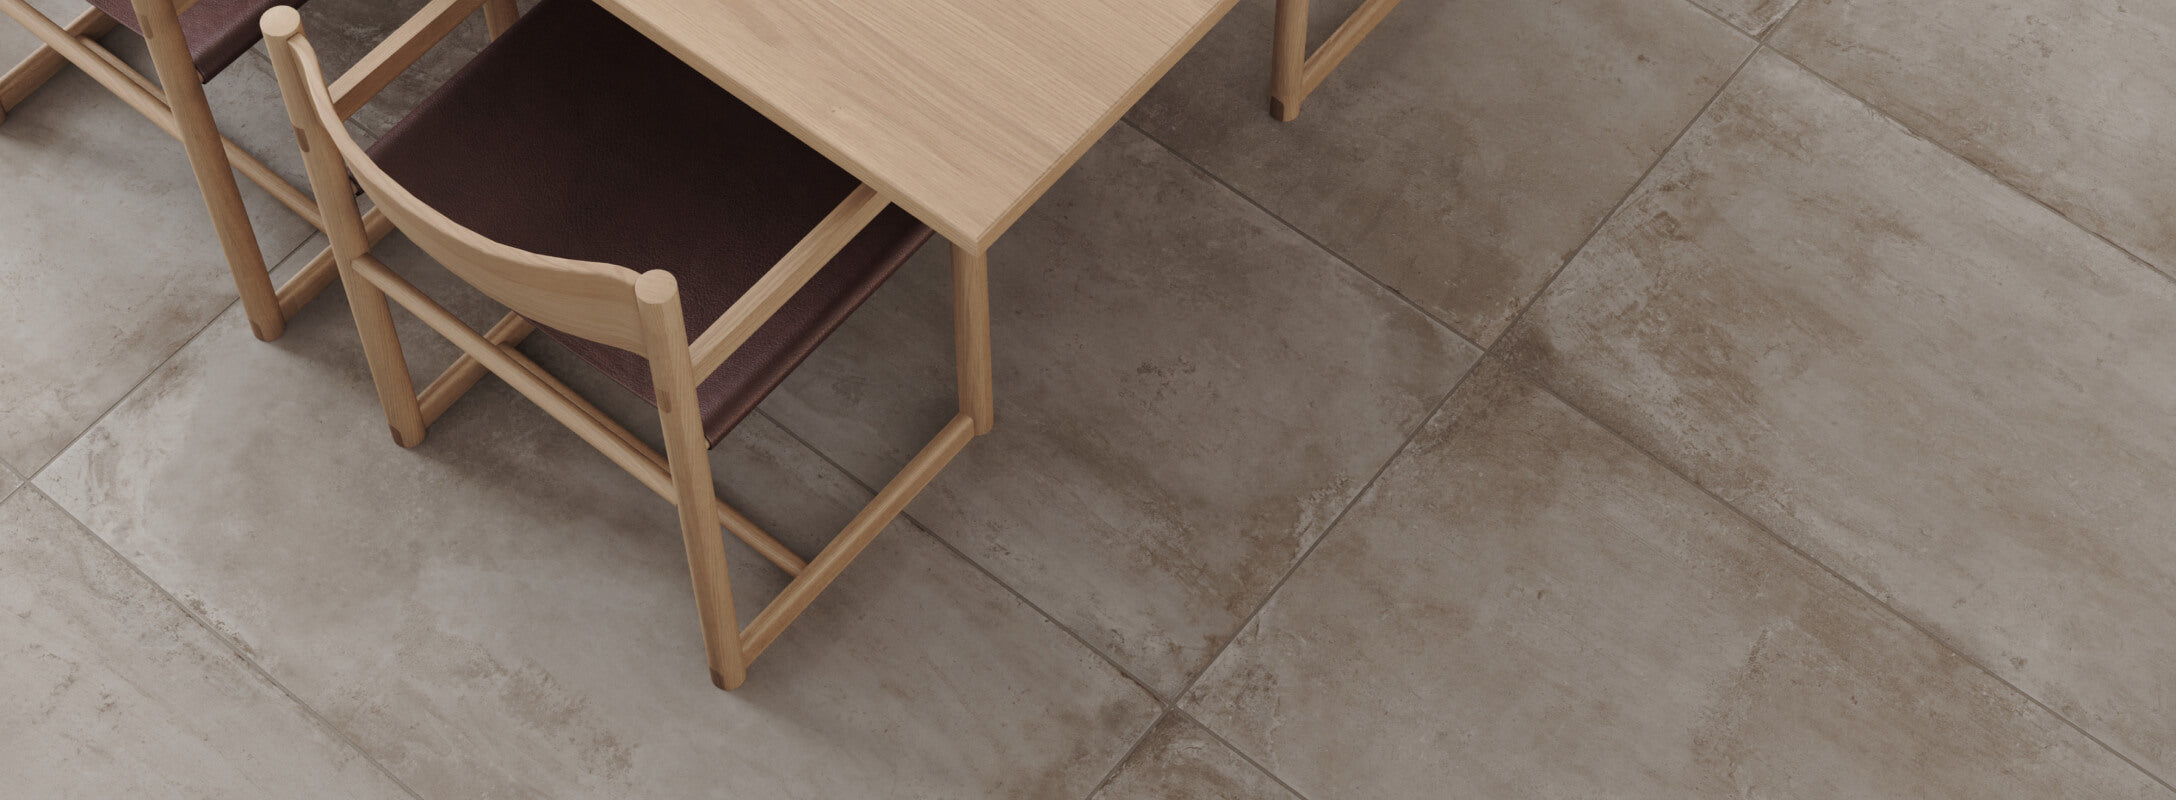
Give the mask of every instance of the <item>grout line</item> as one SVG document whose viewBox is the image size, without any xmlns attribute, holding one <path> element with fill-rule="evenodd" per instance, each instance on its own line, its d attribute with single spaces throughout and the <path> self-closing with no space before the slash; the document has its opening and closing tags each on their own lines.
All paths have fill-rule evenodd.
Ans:
<svg viewBox="0 0 2176 800">
<path fill-rule="evenodd" d="M 1215 741 L 1237 756 L 1300 800 L 1308 800 L 1306 795 L 1232 743 L 1221 734 L 1208 726 L 1197 717 L 1182 709 L 1174 709 L 1173 713 L 1186 719 L 1207 734 Z"/>
<path fill-rule="evenodd" d="M 1108 786 L 1142 749 L 1167 720 L 1177 713 L 1175 709 L 1165 706 L 1155 721 L 1137 738 L 1133 744 L 1112 766 L 1086 795 L 1087 800 L 1092 800 Z"/>
<path fill-rule="evenodd" d="M 33 471 L 23 476 L 26 484 L 43 475 L 44 471 L 98 427 L 118 406 L 130 398 L 153 376 L 159 373 L 170 362 L 234 307 L 241 302 L 238 296 L 208 317 L 197 329 L 179 341 L 173 349 L 141 375 L 94 417 L 87 425 Z M 314 233 L 305 237 L 275 261 L 268 262 L 268 271 L 274 270 L 291 258 L 314 239 Z"/>
<path fill-rule="evenodd" d="M 1490 354 L 1518 325 L 1594 241 L 1609 223 L 1636 199 L 1655 171 L 1679 146 L 1687 135 L 1705 118 L 1716 103 L 1763 49 L 1757 41 L 1741 62 L 1719 86 L 1717 91 L 1686 124 L 1629 188 L 1617 204 L 1597 222 L 1584 239 L 1508 321 L 1486 349 Z"/>
<path fill-rule="evenodd" d="M 2082 223 L 2038 196 L 2012 182 L 1985 165 L 1960 153 L 1948 145 L 1924 134 L 1880 106 L 1814 69 L 1781 49 L 1763 43 L 1761 48 L 1787 61 L 1802 71 L 1813 76 L 1829 87 L 1859 103 L 1883 119 L 1887 120 L 1912 136 L 1955 158 L 2019 196 L 2035 204 L 2171 282 L 2176 282 L 2176 273 L 2161 267 L 2095 229 Z"/>
<path fill-rule="evenodd" d="M 977 559 L 972 558 L 903 509 L 898 516 L 908 521 L 926 536 L 963 561 L 1115 669 L 1124 677 L 1137 685 L 1162 708 L 1168 710 L 1172 703 L 1159 694 L 1150 682 L 1137 675 L 1124 664 L 1087 640 L 1072 628 L 1047 611 L 1010 584 L 997 576 Z M 755 412 L 856 485 L 873 495 L 879 492 L 862 478 L 799 434 L 769 414 L 759 405 Z"/>
<path fill-rule="evenodd" d="M 1122 118 L 1121 122 L 1185 164 L 1194 171 L 1272 219 L 1287 230 L 1297 235 L 1422 316 L 1478 350 L 1485 352 L 1485 347 L 1405 294 L 1351 261 L 1341 253 L 1281 216 L 1191 158 L 1140 127 L 1129 119 Z"/>
<path fill-rule="evenodd" d="M 2006 687 L 2015 692 L 2160 785 L 2175 791 L 2176 786 L 2123 753 L 2069 718 L 1967 654 L 1951 642 L 1871 593 L 1862 586 L 1784 538 L 1763 522 L 1720 497 L 1703 484 L 1690 478 L 1673 463 L 1660 458 L 1619 431 L 1557 393 L 1553 388 L 1529 378 L 1530 382 L 1612 435 L 1741 517 L 1747 520 L 1795 554 L 1851 587 L 1856 592 L 1874 602 L 1882 609 Z M 1766 43 L 1766 36 L 1779 29 L 1791 13 L 1806 5 L 1806 0 L 1801 0 L 1761 38 L 1761 42 L 1746 58 L 1718 92 L 1655 163 L 1620 203 L 1603 221 L 1550 281 L 1543 286 L 1504 330 L 1507 334 L 1548 291 L 1564 271 L 1592 241 L 1609 219 L 1615 218 L 1636 195 L 1652 173 L 1700 119 L 1705 117 L 1714 103 L 1752 60 L 1764 50 L 1781 57 L 1919 139 L 1923 140 L 1976 169 L 2012 191 L 2034 202 L 2085 232 L 2123 253 L 2154 272 L 2176 282 L 2176 276 L 2172 276 L 2140 257 L 2050 206 L 2036 197 L 1944 145 L 1926 137 L 1901 120 L 1788 55 Z M 1484 355 L 1484 359 L 1494 359 L 1524 378 L 1525 374 L 1495 351 L 1495 346 L 1503 340 L 1500 335 Z"/>
<path fill-rule="evenodd" d="M 186 604 L 77 516 L 75 512 L 39 490 L 32 489 L 77 525 L 80 531 L 111 553 L 185 615 L 195 622 L 259 677 L 270 684 L 337 740 L 367 762 L 410 797 L 420 800 L 424 798 L 325 716 L 283 684 L 231 639 Z"/>
<path fill-rule="evenodd" d="M 1174 708 L 1186 696 L 1257 620 L 1261 614 L 1280 593 L 1284 586 L 1317 549 L 1337 532 L 1344 518 L 1365 500 L 1381 477 L 1411 448 L 1412 444 L 1440 414 L 1481 364 L 1477 359 L 1429 410 L 1395 450 L 1383 462 L 1369 479 L 1338 512 L 1315 540 L 1306 547 L 1225 640 L 1172 699 Z"/>
<path fill-rule="evenodd" d="M 1816 0 L 1793 0 L 1792 5 L 1760 34 L 1756 38 L 1764 45 L 1781 29 L 1786 25 L 1791 18 L 1803 8 Z"/>
<path fill-rule="evenodd" d="M 1542 380 L 1528 376 L 1509 360 L 1491 354 L 1499 364 L 1667 471 L 1756 528 L 1791 552 L 1837 580 L 1928 639 L 2030 702 L 2163 787 L 2176 792 L 2176 787 L 2058 711 L 1996 672 L 1942 636 L 1880 598 L 1860 584 L 1810 554 L 1763 522 L 1688 475 L 1674 462 L 1664 459 L 1563 396 Z"/>
</svg>

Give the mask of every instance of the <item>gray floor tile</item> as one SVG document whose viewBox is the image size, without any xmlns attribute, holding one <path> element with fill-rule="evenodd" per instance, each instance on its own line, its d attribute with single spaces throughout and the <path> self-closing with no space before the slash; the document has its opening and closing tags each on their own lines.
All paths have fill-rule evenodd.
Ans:
<svg viewBox="0 0 2176 800">
<path fill-rule="evenodd" d="M 70 68 L 0 122 L 0 240 L 8 243 L 0 252 L 0 458 L 28 472 L 39 468 L 139 380 L 235 299 L 233 283 L 181 145 L 80 72 Z M 230 137 L 299 181 L 300 159 L 268 66 L 245 58 L 208 85 L 217 115 Z M 310 233 L 311 227 L 244 180 L 244 195 L 268 262 L 278 260 Z M 30 52 L 29 35 L 10 22 L 0 22 L 0 59 L 10 64 Z M 141 40 L 122 30 L 108 38 L 117 52 L 145 67 Z M 54 13 L 70 18 L 77 7 Z"/>
<path fill-rule="evenodd" d="M 2176 4 L 2119 0 L 1809 0 L 1773 38 L 1775 46 L 1909 125 L 2172 274 L 2176 274 L 2176 80 Z"/>
<path fill-rule="evenodd" d="M 1092 800 L 1300 800 L 1184 715 L 1172 714 L 1165 717 L 1104 788 L 1094 795 Z"/>
<path fill-rule="evenodd" d="M 0 507 L 0 659 L 0 720 L 0 773 L 8 776 L 7 796 L 27 798 L 204 797 L 233 798 L 406 798 L 408 794 L 221 643 L 42 494 L 25 489 Z"/>
<path fill-rule="evenodd" d="M 1686 4 L 1637 0 L 1467 0 L 1403 3 L 1307 102 L 1298 121 L 1278 124 L 1266 112 L 1271 2 L 1250 0 L 1236 9 L 1128 115 L 1135 124 L 1474 339 L 1489 343 L 1623 197 L 1755 46 L 1752 40 Z"/>
<path fill-rule="evenodd" d="M 908 512 L 1162 692 L 1178 692 L 1477 356 L 1472 348 L 1130 129 L 1119 128 L 1097 147 L 997 245 L 991 258 L 998 417 L 993 435 L 977 440 Z M 873 485 L 883 482 L 954 412 L 948 254 L 942 243 L 926 248 L 764 406 L 784 425 Z"/>
<path fill-rule="evenodd" d="M 2176 727 L 2169 724 L 2169 698 L 2176 695 L 2176 496 L 2167 491 L 2176 456 L 2176 285 L 1777 56 L 1761 55 L 1511 335 L 1503 352 L 1527 372 L 2110 744 L 2164 776 L 2176 775 Z"/>
<path fill-rule="evenodd" d="M 1757 36 L 1762 35 L 1785 17 L 1800 0 L 1690 0 L 1696 4 L 1705 8 L 1746 32 Z"/>
<path fill-rule="evenodd" d="M 0 463 L 0 499 L 5 499 L 12 491 L 23 483 L 24 479 L 5 463 Z"/>
<path fill-rule="evenodd" d="M 1893 616 L 1592 422 L 1491 360 L 1485 361 L 1185 699 L 1185 709 L 1310 797 L 1955 798 L 2176 797 L 2063 722 Z"/>
<path fill-rule="evenodd" d="M 343 310 L 331 296 L 328 313 L 308 317 L 275 346 L 256 344 L 237 326 L 217 325 L 193 342 L 37 479 L 40 486 L 243 646 L 274 675 L 425 796 L 1084 797 L 1158 715 L 1153 697 L 922 531 L 899 522 L 759 661 L 743 690 L 723 694 L 708 684 L 672 509 L 498 382 L 488 380 L 436 425 L 422 447 L 408 452 L 389 444 Z M 857 510 L 866 493 L 760 417 L 743 425 L 717 455 L 729 499 L 807 554 Z M 736 546 L 735 586 L 744 622 L 783 584 L 782 576 Z M 413 334 L 414 351 L 443 364 L 445 347 Z M 417 260 L 399 241 L 380 250 L 399 265 Z M 489 319 L 488 306 L 455 303 L 472 318 Z"/>
</svg>

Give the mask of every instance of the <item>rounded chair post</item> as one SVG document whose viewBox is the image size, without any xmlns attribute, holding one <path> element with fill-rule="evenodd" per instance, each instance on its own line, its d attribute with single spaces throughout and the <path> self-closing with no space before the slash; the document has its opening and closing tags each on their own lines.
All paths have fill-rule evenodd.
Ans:
<svg viewBox="0 0 2176 800">
<path fill-rule="evenodd" d="M 1271 113 L 1278 121 L 1291 122 L 1298 116 L 1305 93 L 1304 76 L 1308 55 L 1307 44 L 1309 0 L 1277 0 L 1273 36 Z"/>
<path fill-rule="evenodd" d="M 708 444 L 697 399 L 694 370 L 676 278 L 662 270 L 650 270 L 637 278 L 634 290 L 663 436 L 713 684 L 725 691 L 739 687 L 745 679 L 746 666 L 731 588 L 708 456 Z"/>
<path fill-rule="evenodd" d="M 171 109 L 186 152 L 252 328 L 258 339 L 272 341 L 284 333 L 285 319 L 258 244 L 199 75 L 192 60 L 173 0 L 133 0 L 133 7 L 150 50 L 162 92 Z"/>
<path fill-rule="evenodd" d="M 347 179 L 347 168 L 318 115 L 301 59 L 315 58 L 302 31 L 300 16 L 292 7 L 280 6 L 267 11 L 259 21 L 311 184 L 357 328 L 372 378 L 394 441 L 402 447 L 417 447 L 425 438 L 425 423 L 390 311 L 390 304 L 382 289 L 352 269 L 355 260 L 368 254 L 370 241 Z"/>
<path fill-rule="evenodd" d="M 484 0 L 482 9 L 485 17 L 488 38 L 494 40 L 504 33 L 518 20 L 519 12 L 515 0 Z"/>
</svg>

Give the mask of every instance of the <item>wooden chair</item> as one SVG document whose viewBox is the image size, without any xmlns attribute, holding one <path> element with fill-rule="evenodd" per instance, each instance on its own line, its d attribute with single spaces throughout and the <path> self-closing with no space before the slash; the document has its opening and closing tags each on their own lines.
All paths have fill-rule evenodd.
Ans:
<svg viewBox="0 0 2176 800">
<path fill-rule="evenodd" d="M 1278 0 L 1273 35 L 1271 114 L 1279 120 L 1288 122 L 1297 118 L 1301 104 L 1388 14 L 1401 0 L 1364 0 L 1311 55 L 1307 49 L 1309 0 Z"/>
<path fill-rule="evenodd" d="M 990 429 L 992 410 L 985 258 L 979 253 L 953 251 L 961 410 L 813 560 L 805 561 L 714 495 L 707 452 L 931 235 L 929 229 L 588 0 L 544 0 L 366 152 L 349 137 L 294 10 L 275 7 L 262 22 L 291 118 L 299 133 L 380 400 L 398 445 L 415 447 L 429 424 L 488 369 L 677 507 L 713 683 L 726 690 L 742 684 L 746 668 L 973 436 Z M 512 310 L 486 333 L 475 332 L 372 255 L 362 219 L 346 192 L 350 175 L 394 224 L 451 272 Z M 658 408 L 667 453 L 660 456 L 515 348 L 539 329 Z M 794 578 L 746 628 L 737 627 L 720 525 Z M 419 394 L 414 391 L 394 327 L 388 297 L 459 346 L 464 354 Z"/>
<path fill-rule="evenodd" d="M 21 0 L 0 0 L 0 9 L 44 42 L 41 47 L 0 77 L 0 121 L 66 65 L 72 63 L 183 144 L 256 337 L 269 341 L 282 335 L 286 322 L 337 276 L 329 247 L 285 284 L 275 290 L 243 203 L 234 170 L 251 179 L 293 212 L 323 229 L 319 212 L 313 200 L 220 133 L 202 86 L 245 53 L 258 38 L 257 16 L 281 0 L 91 0 L 92 6 L 64 27 Z M 461 0 L 431 4 L 465 8 L 461 16 L 440 27 L 415 31 L 405 27 L 342 79 L 335 93 L 345 118 L 378 92 L 397 70 L 378 77 L 384 62 L 403 54 L 411 60 L 440 39 L 456 23 L 481 5 L 493 35 L 511 25 L 517 15 L 514 0 Z M 134 70 L 97 41 L 119 24 L 145 37 L 158 78 L 157 83 Z M 376 219 L 372 229 L 380 236 L 390 227 Z"/>
</svg>

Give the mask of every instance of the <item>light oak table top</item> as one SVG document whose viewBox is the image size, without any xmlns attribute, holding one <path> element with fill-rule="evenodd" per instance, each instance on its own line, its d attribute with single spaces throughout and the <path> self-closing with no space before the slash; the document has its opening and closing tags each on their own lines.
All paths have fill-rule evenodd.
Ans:
<svg viewBox="0 0 2176 800">
<path fill-rule="evenodd" d="M 1071 165 L 1231 7 L 1236 0 L 598 0 L 608 9 L 959 245 L 984 250 Z"/>
</svg>

